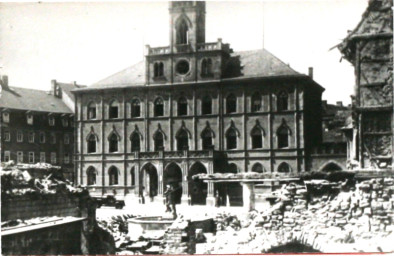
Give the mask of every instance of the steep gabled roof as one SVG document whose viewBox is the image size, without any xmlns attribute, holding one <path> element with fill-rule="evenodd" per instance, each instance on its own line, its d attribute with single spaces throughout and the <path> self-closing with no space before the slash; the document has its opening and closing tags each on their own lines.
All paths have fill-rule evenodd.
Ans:
<svg viewBox="0 0 394 256">
<path fill-rule="evenodd" d="M 66 113 L 71 114 L 74 112 L 67 107 L 65 103 L 61 99 L 56 97 L 52 94 L 50 94 L 46 91 L 30 89 L 14 87 L 9 87 L 9 89 L 2 89 L 0 96 L 0 107 L 3 108 L 23 110 L 29 111 L 37 111 L 57 113 Z"/>
<path fill-rule="evenodd" d="M 223 80 L 230 78 L 268 77 L 301 75 L 268 51 L 264 49 L 256 50 L 236 52 L 231 55 L 224 72 Z M 86 88 L 76 89 L 75 91 L 96 89 L 129 87 L 136 86 L 142 86 L 146 85 L 145 76 L 145 62 L 143 61 L 138 63 L 97 82 Z"/>
<path fill-rule="evenodd" d="M 354 42 L 356 41 L 355 39 L 371 37 L 372 36 L 387 36 L 392 37 L 393 29 L 393 10 L 392 12 L 393 0 L 370 0 L 368 6 L 366 10 L 363 14 L 361 20 L 354 30 L 349 33 L 348 35 L 338 47 L 346 59 L 353 63 L 354 61 L 355 46 Z"/>
</svg>

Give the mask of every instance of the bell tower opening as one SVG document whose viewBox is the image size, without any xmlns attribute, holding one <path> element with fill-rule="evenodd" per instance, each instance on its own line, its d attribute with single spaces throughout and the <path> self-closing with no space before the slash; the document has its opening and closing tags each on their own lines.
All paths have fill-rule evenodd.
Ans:
<svg viewBox="0 0 394 256">
<path fill-rule="evenodd" d="M 172 47 L 176 46 L 187 45 L 191 47 L 186 50 L 196 50 L 198 44 L 205 43 L 205 2 L 201 1 L 170 1 L 169 6 L 170 4 L 170 43 Z M 187 49 L 181 48 L 182 52 Z M 176 52 L 180 52 L 178 48 Z"/>
<path fill-rule="evenodd" d="M 188 26 L 185 20 L 183 19 L 182 19 L 179 24 L 177 28 L 176 37 L 176 43 L 177 45 L 182 44 L 188 44 Z"/>
</svg>

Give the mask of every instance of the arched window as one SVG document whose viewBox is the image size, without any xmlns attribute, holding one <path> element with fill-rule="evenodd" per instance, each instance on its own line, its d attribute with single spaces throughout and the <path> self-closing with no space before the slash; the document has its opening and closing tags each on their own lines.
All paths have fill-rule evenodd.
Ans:
<svg viewBox="0 0 394 256">
<path fill-rule="evenodd" d="M 156 99 L 154 103 L 154 116 L 158 117 L 159 116 L 163 116 L 164 114 L 164 106 L 163 99 L 159 97 L 159 98 Z"/>
<path fill-rule="evenodd" d="M 131 137 L 131 151 L 134 152 L 139 152 L 140 150 L 140 136 L 137 132 L 133 132 L 133 133 Z"/>
<path fill-rule="evenodd" d="M 232 113 L 236 112 L 237 108 L 237 100 L 234 94 L 231 94 L 227 96 L 226 101 L 226 112 L 228 113 Z"/>
<path fill-rule="evenodd" d="M 201 108 L 202 115 L 205 115 L 212 114 L 212 100 L 210 96 L 206 95 L 202 100 L 202 110 Z"/>
<path fill-rule="evenodd" d="M 117 185 L 119 184 L 118 181 L 119 172 L 117 168 L 113 166 L 113 167 L 110 168 L 108 172 L 109 176 L 109 185 Z"/>
<path fill-rule="evenodd" d="M 112 133 L 109 137 L 109 151 L 110 153 L 117 152 L 118 152 L 118 140 L 119 140 L 118 136 L 114 133 Z"/>
<path fill-rule="evenodd" d="M 252 146 L 253 149 L 262 148 L 263 146 L 263 137 L 262 130 L 255 126 L 252 130 L 251 132 Z"/>
<path fill-rule="evenodd" d="M 134 99 L 133 101 L 132 99 L 131 108 L 131 117 L 140 117 L 141 113 L 140 100 L 138 99 Z"/>
<path fill-rule="evenodd" d="M 265 172 L 263 165 L 259 163 L 255 163 L 252 168 L 252 172 L 261 173 Z"/>
<path fill-rule="evenodd" d="M 283 111 L 288 110 L 288 94 L 286 92 L 282 91 L 278 94 L 277 101 L 277 110 L 279 111 Z"/>
<path fill-rule="evenodd" d="M 94 134 L 90 134 L 87 140 L 87 152 L 90 153 L 95 153 L 96 151 L 96 136 Z"/>
<path fill-rule="evenodd" d="M 88 119 L 96 119 L 96 104 L 94 102 L 90 102 L 88 105 L 87 113 Z"/>
<path fill-rule="evenodd" d="M 286 125 L 282 124 L 277 130 L 278 148 L 285 148 L 289 146 L 289 129 Z"/>
<path fill-rule="evenodd" d="M 188 142 L 189 138 L 188 133 L 186 130 L 187 129 L 181 129 L 177 134 L 176 138 L 177 140 L 177 149 L 180 150 L 185 150 L 189 149 L 189 145 Z"/>
<path fill-rule="evenodd" d="M 279 166 L 277 171 L 283 173 L 287 173 L 291 172 L 291 167 L 286 162 L 282 162 Z"/>
<path fill-rule="evenodd" d="M 187 115 L 188 110 L 186 109 L 188 108 L 187 99 L 185 97 L 181 97 L 180 99 L 179 97 L 178 104 L 178 116 L 182 116 Z"/>
<path fill-rule="evenodd" d="M 117 100 L 114 100 L 110 102 L 109 107 L 109 118 L 116 118 L 120 117 L 118 116 L 119 112 L 118 114 L 119 105 Z"/>
<path fill-rule="evenodd" d="M 94 167 L 89 167 L 87 171 L 87 185 L 95 185 L 96 183 L 96 178 L 97 172 Z"/>
<path fill-rule="evenodd" d="M 212 130 L 209 126 L 209 124 L 207 121 L 207 127 L 205 128 L 204 129 L 201 134 L 202 142 L 202 148 L 205 150 L 212 149 L 214 148 L 213 141 L 214 134 Z"/>
<path fill-rule="evenodd" d="M 237 132 L 235 128 L 234 127 L 230 127 L 226 134 L 227 149 L 236 149 L 237 147 Z"/>
<path fill-rule="evenodd" d="M 253 112 L 257 112 L 261 110 L 261 105 L 262 107 L 261 100 L 261 95 L 259 93 L 255 93 L 252 95 L 251 104 L 251 111 Z"/>
<path fill-rule="evenodd" d="M 156 132 L 154 136 L 154 150 L 156 151 L 163 150 L 164 146 L 164 135 L 160 132 Z"/>
<path fill-rule="evenodd" d="M 188 42 L 188 26 L 185 20 L 183 18 L 179 23 L 177 28 L 176 43 L 177 44 L 187 44 Z"/>
<path fill-rule="evenodd" d="M 213 74 L 212 63 L 212 59 L 210 58 L 204 58 L 201 63 L 201 75 L 204 76 L 208 76 Z"/>
</svg>

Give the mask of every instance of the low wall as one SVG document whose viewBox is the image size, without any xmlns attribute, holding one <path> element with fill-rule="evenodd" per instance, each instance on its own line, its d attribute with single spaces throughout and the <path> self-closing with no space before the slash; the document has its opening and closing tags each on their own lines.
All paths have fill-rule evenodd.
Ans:
<svg viewBox="0 0 394 256">
<path fill-rule="evenodd" d="M 81 238 L 82 222 L 69 223 L 62 225 L 52 226 L 45 228 L 33 230 L 32 231 L 16 233 L 11 235 L 2 236 L 2 254 L 5 255 L 44 255 L 52 254 L 50 255 L 69 254 L 84 254 L 81 250 Z"/>
<path fill-rule="evenodd" d="M 1 212 L 2 216 L 0 220 L 4 221 L 16 219 L 21 219 L 23 220 L 37 217 L 56 216 L 63 217 L 68 216 L 81 217 L 82 213 L 80 207 L 88 196 L 87 192 L 80 194 L 53 194 L 31 195 L 26 194 L 18 196 L 10 197 L 3 199 L 2 197 L 2 205 Z"/>
</svg>

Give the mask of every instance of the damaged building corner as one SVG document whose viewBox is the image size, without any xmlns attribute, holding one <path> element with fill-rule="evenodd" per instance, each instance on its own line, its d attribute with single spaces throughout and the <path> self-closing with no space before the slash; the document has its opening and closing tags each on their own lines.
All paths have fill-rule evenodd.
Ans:
<svg viewBox="0 0 394 256">
<path fill-rule="evenodd" d="M 360 22 L 357 26 L 343 41 L 338 47 L 345 59 L 352 63 L 355 69 L 356 81 L 354 88 L 354 94 L 352 98 L 352 117 L 349 121 L 348 126 L 344 128 L 348 141 L 348 148 L 350 152 L 349 162 L 356 170 L 371 169 L 392 169 L 393 157 L 393 131 L 394 127 L 393 108 L 393 18 L 392 1 L 388 0 L 375 0 L 370 2 L 368 8 L 364 13 Z"/>
</svg>

